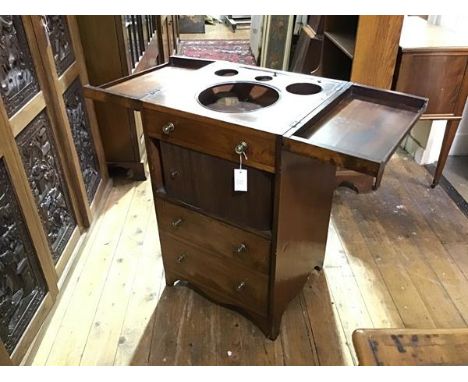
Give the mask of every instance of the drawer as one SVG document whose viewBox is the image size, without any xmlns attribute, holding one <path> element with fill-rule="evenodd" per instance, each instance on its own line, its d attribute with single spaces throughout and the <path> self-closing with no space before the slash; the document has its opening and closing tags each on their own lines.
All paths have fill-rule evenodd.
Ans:
<svg viewBox="0 0 468 382">
<path fill-rule="evenodd" d="M 254 230 L 271 233 L 273 209 L 273 174 L 255 169 L 248 168 L 248 192 L 234 192 L 233 172 L 237 165 L 232 162 L 167 143 L 161 141 L 160 148 L 165 191 L 171 198 L 179 200 L 218 218 L 242 227 L 249 227 Z"/>
<path fill-rule="evenodd" d="M 196 120 L 188 119 L 166 113 L 158 112 L 146 112 L 143 114 L 144 122 L 144 129 L 149 136 L 159 139 L 163 141 L 170 142 L 208 154 L 239 163 L 239 155 L 235 153 L 235 148 L 239 143 L 244 142 L 247 144 L 246 154 L 247 160 L 244 159 L 245 164 L 249 166 L 270 172 L 274 172 L 275 164 L 275 135 L 247 128 L 240 128 L 235 126 L 219 123 L 219 124 L 203 122 Z M 168 126 L 173 126 L 169 129 L 166 129 L 166 134 L 163 129 Z"/>
<path fill-rule="evenodd" d="M 267 316 L 268 298 L 268 276 L 253 271 L 223 257 L 210 254 L 195 246 L 178 240 L 165 232 L 160 231 L 162 253 L 165 269 L 206 292 L 211 297 L 220 302 L 238 306 L 263 316 Z"/>
<path fill-rule="evenodd" d="M 250 268 L 265 274 L 269 274 L 270 245 L 270 241 L 259 236 L 243 230 L 234 227 L 217 220 L 183 207 L 175 205 L 159 198 L 155 200 L 157 212 L 158 224 L 158 228 L 199 246 L 207 250 L 215 252 L 222 256 L 244 265 Z"/>
</svg>

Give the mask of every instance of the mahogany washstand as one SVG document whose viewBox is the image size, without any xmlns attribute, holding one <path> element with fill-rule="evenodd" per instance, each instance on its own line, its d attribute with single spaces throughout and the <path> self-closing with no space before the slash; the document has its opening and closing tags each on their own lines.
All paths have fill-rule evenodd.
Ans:
<svg viewBox="0 0 468 382">
<path fill-rule="evenodd" d="M 156 210 L 167 286 L 181 279 L 214 301 L 234 309 L 251 319 L 271 340 L 278 336 L 282 315 L 289 303 L 300 291 L 313 269 L 321 270 L 323 263 L 337 166 L 357 171 L 380 178 L 386 163 L 398 145 L 426 108 L 427 99 L 363 86 L 342 81 L 230 63 L 173 56 L 168 63 L 96 88 L 88 86 L 84 91 L 87 96 L 97 101 L 109 102 L 141 112 Z M 234 191 L 234 169 L 239 168 L 241 158 L 243 169 L 247 169 L 247 191 Z"/>
</svg>

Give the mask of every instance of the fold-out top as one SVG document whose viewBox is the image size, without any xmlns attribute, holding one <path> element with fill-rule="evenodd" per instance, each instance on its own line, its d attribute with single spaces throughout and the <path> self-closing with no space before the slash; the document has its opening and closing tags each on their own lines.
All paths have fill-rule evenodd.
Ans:
<svg viewBox="0 0 468 382">
<path fill-rule="evenodd" d="M 161 111 L 207 123 L 220 123 L 220 128 L 228 124 L 257 130 L 282 137 L 284 147 L 289 150 L 375 176 L 380 172 L 401 140 L 423 112 L 428 101 L 424 98 L 361 86 L 347 82 L 300 74 L 273 70 L 219 61 L 201 60 L 175 56 L 168 63 L 96 88 L 89 86 L 84 90 L 87 96 L 99 101 L 109 101 L 132 109 Z"/>
</svg>

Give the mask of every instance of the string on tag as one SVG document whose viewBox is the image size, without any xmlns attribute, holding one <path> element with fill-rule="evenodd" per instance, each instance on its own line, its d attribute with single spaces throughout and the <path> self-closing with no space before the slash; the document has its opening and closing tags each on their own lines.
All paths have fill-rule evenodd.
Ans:
<svg viewBox="0 0 468 382">
<path fill-rule="evenodd" d="M 239 154 L 240 160 L 240 165 L 239 169 L 242 169 L 242 155 L 244 155 L 245 159 L 246 161 L 247 159 L 247 157 L 244 151 L 242 154 Z"/>
</svg>

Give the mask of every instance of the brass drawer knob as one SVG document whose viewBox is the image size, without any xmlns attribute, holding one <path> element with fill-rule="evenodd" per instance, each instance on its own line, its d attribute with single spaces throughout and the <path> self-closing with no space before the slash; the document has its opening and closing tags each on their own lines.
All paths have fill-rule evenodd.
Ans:
<svg viewBox="0 0 468 382">
<path fill-rule="evenodd" d="M 248 146 L 248 144 L 244 141 L 243 141 L 236 145 L 234 150 L 236 154 L 241 155 L 246 153 Z"/>
<path fill-rule="evenodd" d="M 246 283 L 245 281 L 242 281 L 236 288 L 237 291 L 240 292 L 245 289 Z"/>
<path fill-rule="evenodd" d="M 186 256 L 185 254 L 181 254 L 177 259 L 177 262 L 180 263 L 181 263 L 185 260 Z"/>
<path fill-rule="evenodd" d="M 174 220 L 171 222 L 171 226 L 174 228 L 178 228 L 183 222 L 183 219 L 181 218 L 177 218 L 179 219 Z"/>
<path fill-rule="evenodd" d="M 168 135 L 174 131 L 175 129 L 175 125 L 171 122 L 169 122 L 163 126 L 162 129 L 163 133 L 167 135 Z"/>
<path fill-rule="evenodd" d="M 170 175 L 171 179 L 175 179 L 179 174 L 180 173 L 176 170 L 172 170 L 170 173 Z"/>
<path fill-rule="evenodd" d="M 245 253 L 247 251 L 247 247 L 246 244 L 242 243 L 237 247 L 235 248 L 234 253 L 237 254 Z"/>
</svg>

